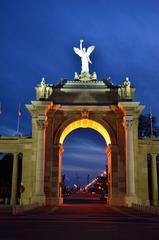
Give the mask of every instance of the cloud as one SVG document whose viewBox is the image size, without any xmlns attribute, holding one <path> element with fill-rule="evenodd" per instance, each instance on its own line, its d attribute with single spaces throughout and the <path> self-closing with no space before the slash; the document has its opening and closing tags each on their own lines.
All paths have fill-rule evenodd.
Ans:
<svg viewBox="0 0 159 240">
<path fill-rule="evenodd" d="M 70 150 L 72 151 L 78 149 L 86 151 L 91 151 L 95 152 L 102 153 L 105 151 L 106 145 L 104 141 L 104 139 L 102 143 L 101 139 L 98 139 L 98 136 L 95 131 L 95 133 L 90 135 L 89 139 L 87 134 L 86 137 L 87 135 L 87 139 L 86 139 L 82 137 L 82 138 L 76 134 L 76 135 L 71 136 L 71 137 L 64 145 L 64 149 L 66 150 Z"/>
<path fill-rule="evenodd" d="M 63 166 L 63 171 L 68 172 L 77 172 L 75 171 L 82 173 L 80 172 L 86 173 L 93 172 L 91 173 L 96 173 L 98 171 L 102 171 L 99 169 L 92 169 L 78 166 L 74 165 L 66 165 L 68 166 Z"/>
<path fill-rule="evenodd" d="M 64 159 L 72 159 L 73 161 L 75 160 L 79 160 L 85 162 L 92 162 L 90 163 L 95 162 L 93 163 L 97 162 L 97 163 L 102 161 L 103 162 L 106 157 L 106 154 L 102 153 L 104 154 L 100 154 L 96 153 L 96 154 L 88 152 L 89 153 L 85 152 L 81 152 L 79 148 L 79 152 L 75 153 L 66 153 L 68 154 L 64 155 Z"/>
<path fill-rule="evenodd" d="M 91 169 L 87 167 L 88 168 L 72 165 L 66 165 L 68 166 L 63 166 L 62 172 L 65 176 L 65 183 L 67 186 L 71 186 L 75 183 L 82 187 L 83 187 L 87 184 L 88 178 L 88 174 L 91 181 L 92 180 L 96 177 L 100 175 L 103 170 L 101 167 L 101 169 L 97 168 Z"/>
<path fill-rule="evenodd" d="M 0 135 L 3 136 L 16 136 L 17 135 L 17 131 L 14 129 L 3 126 L 1 126 L 0 129 Z M 19 135 L 22 135 L 21 131 L 20 133 L 19 131 Z"/>
<path fill-rule="evenodd" d="M 95 163 L 104 162 L 106 158 L 105 147 L 103 144 L 96 143 L 96 139 L 93 139 L 93 137 L 90 139 L 86 139 L 84 142 L 83 139 L 79 137 L 79 138 L 76 137 L 76 138 L 72 136 L 71 141 L 64 145 L 64 152 L 63 157 L 64 163 L 70 162 L 71 161 L 82 162 L 82 164 L 85 163 Z M 78 143 L 77 140 L 77 138 L 78 139 Z"/>
<path fill-rule="evenodd" d="M 68 150 L 72 149 L 70 150 L 74 149 L 87 150 L 95 152 L 99 152 L 103 153 L 105 150 L 103 147 L 103 145 L 100 146 L 95 143 L 95 142 L 87 140 L 88 141 L 84 141 L 82 144 L 81 142 L 77 143 L 71 143 L 71 144 L 66 146 L 66 148 L 64 145 L 64 149 Z"/>
<path fill-rule="evenodd" d="M 100 134 L 93 131 L 84 131 L 81 129 L 83 131 L 75 131 L 77 132 L 71 134 L 67 140 L 64 145 L 63 162 L 63 169 L 67 168 L 67 174 L 71 174 L 71 171 L 78 171 L 80 165 L 82 168 L 83 173 L 87 174 L 91 170 L 94 175 L 98 174 L 98 169 L 102 169 L 99 172 L 103 169 L 106 163 L 107 157 L 105 150 L 106 146 L 104 140 L 102 142 L 102 137 L 98 136 Z M 89 135 L 85 135 L 85 133 L 92 133 Z M 71 168 L 70 169 L 70 165 L 75 167 Z M 79 133 L 81 132 L 82 134 Z M 85 136 L 87 137 L 82 137 Z"/>
</svg>

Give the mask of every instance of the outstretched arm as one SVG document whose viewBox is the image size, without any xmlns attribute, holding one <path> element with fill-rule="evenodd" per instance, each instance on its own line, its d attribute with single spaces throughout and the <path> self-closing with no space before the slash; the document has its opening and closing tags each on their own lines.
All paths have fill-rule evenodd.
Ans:
<svg viewBox="0 0 159 240">
<path fill-rule="evenodd" d="M 80 40 L 80 50 L 82 51 L 83 50 L 82 45 L 82 44 L 84 41 L 85 40 Z"/>
</svg>

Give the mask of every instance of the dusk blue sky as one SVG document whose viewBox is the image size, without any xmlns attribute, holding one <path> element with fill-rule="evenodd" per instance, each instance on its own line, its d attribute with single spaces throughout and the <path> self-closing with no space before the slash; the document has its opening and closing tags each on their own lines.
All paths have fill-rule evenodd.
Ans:
<svg viewBox="0 0 159 240">
<path fill-rule="evenodd" d="M 29 114 L 25 108 L 25 104 L 35 99 L 35 92 L 34 88 L 36 84 L 40 83 L 42 77 L 45 77 L 48 83 L 58 83 L 62 77 L 73 79 L 75 71 L 80 72 L 80 58 L 73 51 L 73 46 L 79 47 L 79 39 L 85 39 L 84 45 L 87 47 L 93 44 L 96 48 L 91 56 L 92 61 L 91 72 L 96 71 L 99 80 L 101 80 L 106 76 L 110 76 L 114 84 L 121 84 L 127 75 L 136 89 L 136 100 L 147 106 L 146 111 L 148 113 L 150 106 L 153 114 L 159 118 L 158 104 L 159 70 L 159 1 L 149 0 L 140 0 L 136 1 L 122 0 L 100 0 L 96 1 L 88 0 L 47 0 L 43 1 L 39 0 L 6 0 L 0 2 L 0 89 L 1 91 L 0 100 L 2 104 L 2 113 L 0 117 L 0 135 L 14 135 L 16 130 L 17 120 L 17 112 L 19 101 L 22 105 L 22 115 L 20 125 L 20 130 L 23 134 L 27 134 L 31 132 L 30 118 Z M 65 170 L 74 166 L 75 157 L 78 163 L 81 157 L 81 151 L 88 150 L 88 145 L 99 148 L 97 152 L 103 164 L 105 160 L 105 155 L 100 155 L 102 151 L 105 147 L 101 139 L 97 142 L 98 135 L 88 130 L 84 135 L 78 130 L 66 139 L 66 145 L 64 154 Z M 93 161 L 97 161 L 96 169 L 102 169 L 102 168 L 90 147 L 90 158 L 94 169 Z M 77 151 L 72 160 L 71 158 L 69 148 L 73 146 Z M 81 167 L 90 168 L 86 163 L 89 160 L 87 156 L 85 164 L 81 162 Z"/>
</svg>

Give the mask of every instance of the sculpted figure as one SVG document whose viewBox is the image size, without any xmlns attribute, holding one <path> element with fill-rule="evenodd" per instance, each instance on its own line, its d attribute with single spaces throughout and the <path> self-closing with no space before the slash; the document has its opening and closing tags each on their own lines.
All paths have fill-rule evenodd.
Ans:
<svg viewBox="0 0 159 240">
<path fill-rule="evenodd" d="M 46 90 L 46 98 L 50 98 L 49 97 L 52 93 L 52 88 L 51 87 L 47 85 Z"/>
<path fill-rule="evenodd" d="M 49 98 L 50 94 L 51 95 L 53 91 L 52 85 L 50 85 L 46 84 L 46 82 L 44 78 L 42 78 L 41 83 L 37 85 L 35 89 L 36 89 L 36 99 L 38 100 L 42 98 L 42 99 L 46 99 Z"/>
<path fill-rule="evenodd" d="M 89 63 L 92 64 L 92 63 L 89 57 L 91 53 L 92 53 L 95 48 L 95 46 L 91 46 L 87 48 L 89 49 L 85 50 L 87 49 L 82 47 L 82 42 L 83 44 L 84 40 L 80 40 L 80 48 L 76 48 L 76 47 L 73 48 L 75 53 L 81 57 L 81 61 L 82 65 L 81 69 L 81 73 L 85 73 L 83 72 L 89 73 Z"/>
<path fill-rule="evenodd" d="M 124 93 L 125 97 L 131 97 L 131 84 L 128 77 L 127 77 L 125 81 L 124 82 L 124 86 L 123 84 L 124 89 Z"/>
<path fill-rule="evenodd" d="M 44 98 L 45 98 L 46 94 L 46 83 L 44 78 L 42 78 L 41 85 L 41 97 Z"/>
</svg>

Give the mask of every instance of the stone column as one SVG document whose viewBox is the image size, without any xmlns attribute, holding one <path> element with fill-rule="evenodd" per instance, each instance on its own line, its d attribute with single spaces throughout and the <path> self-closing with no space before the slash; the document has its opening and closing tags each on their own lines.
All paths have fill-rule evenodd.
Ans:
<svg viewBox="0 0 159 240">
<path fill-rule="evenodd" d="M 63 203 L 62 190 L 62 186 L 63 188 L 62 183 L 63 185 L 62 180 L 62 157 L 64 150 L 63 146 L 61 144 L 59 151 L 59 172 L 58 176 L 59 182 L 59 203 L 62 204 Z"/>
<path fill-rule="evenodd" d="M 110 145 L 106 147 L 106 151 L 108 160 L 108 204 L 111 205 L 112 205 L 112 162 L 111 153 L 111 149 Z"/>
<path fill-rule="evenodd" d="M 114 206 L 119 206 L 124 205 L 124 202 L 125 192 L 121 192 L 119 188 L 120 174 L 121 173 L 123 169 L 120 169 L 120 165 L 119 146 L 114 144 L 111 144 L 107 146 L 106 150 L 108 161 L 108 204 Z"/>
<path fill-rule="evenodd" d="M 157 171 L 156 160 L 157 154 L 151 154 L 152 157 L 151 162 L 151 176 L 152 192 L 152 204 L 155 206 L 159 205 L 158 204 L 158 186 L 157 175 Z"/>
<path fill-rule="evenodd" d="M 63 203 L 62 192 L 62 155 L 64 150 L 62 145 L 58 144 L 60 145 L 54 145 L 53 148 L 53 174 L 52 172 L 53 180 L 53 204 L 55 205 L 59 205 Z"/>
<path fill-rule="evenodd" d="M 44 152 L 44 134 L 45 120 L 41 119 L 38 119 L 37 121 L 38 131 L 37 148 L 37 153 L 36 170 L 36 175 L 35 192 L 35 196 L 34 201 L 39 203 L 41 205 L 45 205 L 45 201 L 44 186 L 44 168 L 45 164 L 44 159 L 45 161 Z"/>
<path fill-rule="evenodd" d="M 10 204 L 12 205 L 16 205 L 17 201 L 17 188 L 18 172 L 18 155 L 19 154 L 15 153 L 13 155 L 13 163 L 12 178 L 12 184 L 11 195 L 11 199 Z"/>
<path fill-rule="evenodd" d="M 133 133 L 133 117 L 131 116 L 126 116 L 127 135 L 127 158 L 126 167 L 127 185 L 126 183 L 127 189 L 127 202 L 128 206 L 131 206 L 131 204 L 136 202 L 135 187 L 135 180 L 134 163 L 134 150 Z"/>
</svg>

